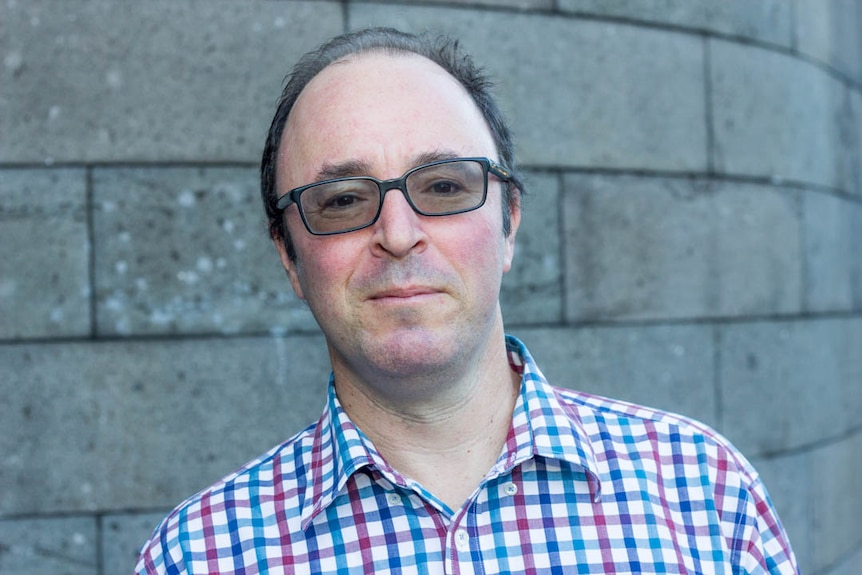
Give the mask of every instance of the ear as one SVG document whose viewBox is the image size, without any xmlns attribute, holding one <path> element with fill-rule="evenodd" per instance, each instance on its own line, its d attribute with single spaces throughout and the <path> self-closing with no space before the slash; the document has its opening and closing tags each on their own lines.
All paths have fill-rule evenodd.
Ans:
<svg viewBox="0 0 862 575">
<path fill-rule="evenodd" d="M 509 209 L 510 214 L 510 232 L 508 236 L 504 238 L 504 262 L 503 273 L 508 272 L 511 268 L 514 256 L 515 242 L 521 219 L 520 197 L 520 190 L 515 190 L 512 197 Z"/>
<path fill-rule="evenodd" d="M 297 257 L 294 261 L 289 257 L 286 244 L 286 239 L 273 236 L 272 240 L 275 246 L 292 287 L 297 297 L 301 300 L 306 300 L 299 277 L 299 262 Z"/>
</svg>

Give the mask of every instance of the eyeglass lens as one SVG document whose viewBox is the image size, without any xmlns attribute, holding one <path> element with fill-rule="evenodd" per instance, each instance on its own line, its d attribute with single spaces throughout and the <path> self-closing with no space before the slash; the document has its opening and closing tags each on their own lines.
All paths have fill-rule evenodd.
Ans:
<svg viewBox="0 0 862 575">
<path fill-rule="evenodd" d="M 486 173 L 482 163 L 469 160 L 461 160 L 421 167 L 409 173 L 406 178 L 406 189 L 409 200 L 416 211 L 424 215 L 447 215 L 476 209 L 483 203 L 486 189 Z M 376 180 L 358 177 L 318 184 L 303 191 L 299 201 L 306 223 L 314 233 L 335 233 L 369 225 L 376 218 L 379 211 L 382 196 Z"/>
</svg>

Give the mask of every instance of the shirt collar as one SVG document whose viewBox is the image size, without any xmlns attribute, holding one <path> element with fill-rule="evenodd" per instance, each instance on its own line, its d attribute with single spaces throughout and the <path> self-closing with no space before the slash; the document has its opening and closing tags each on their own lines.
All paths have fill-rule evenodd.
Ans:
<svg viewBox="0 0 862 575">
<path fill-rule="evenodd" d="M 524 344 L 514 336 L 507 336 L 506 343 L 511 368 L 522 376 L 520 394 L 513 412 L 512 424 L 506 446 L 508 456 L 507 469 L 513 467 L 528 459 L 536 456 L 561 461 L 581 469 L 585 473 L 592 496 L 596 500 L 600 495 L 600 487 L 598 467 L 592 443 L 584 427 L 578 405 L 563 401 L 558 390 L 549 384 Z"/>
<path fill-rule="evenodd" d="M 595 454 L 576 407 L 561 401 L 557 390 L 548 383 L 524 344 L 512 336 L 506 336 L 506 344 L 510 367 L 522 376 L 520 393 L 513 412 L 511 428 L 502 454 L 492 473 L 498 475 L 536 456 L 562 461 L 584 470 L 593 499 L 600 497 L 600 487 Z M 355 472 L 366 467 L 376 469 L 395 484 L 406 484 L 405 480 L 387 464 L 366 435 L 354 425 L 343 409 L 337 397 L 332 376 L 330 376 L 326 406 L 315 428 L 311 451 L 311 461 L 301 514 L 301 526 L 304 531 L 313 519 L 335 499 Z"/>
<path fill-rule="evenodd" d="M 370 441 L 353 423 L 343 409 L 337 397 L 334 384 L 334 377 L 330 375 L 326 405 L 322 414 L 315 427 L 311 451 L 311 462 L 306 485 L 301 514 L 301 527 L 304 531 L 313 519 L 332 502 L 353 474 L 362 468 L 386 464 L 376 451 Z"/>
</svg>

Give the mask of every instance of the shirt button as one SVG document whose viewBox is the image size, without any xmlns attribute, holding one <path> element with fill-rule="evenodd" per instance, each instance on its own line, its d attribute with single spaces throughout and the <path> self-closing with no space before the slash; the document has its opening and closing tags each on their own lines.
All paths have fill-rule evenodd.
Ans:
<svg viewBox="0 0 862 575">
<path fill-rule="evenodd" d="M 387 501 L 388 501 L 390 505 L 397 505 L 401 503 L 401 497 L 399 494 L 395 493 L 389 493 L 387 496 Z"/>
<path fill-rule="evenodd" d="M 456 547 L 459 551 L 464 552 L 469 550 L 469 535 L 465 529 L 458 529 L 455 534 L 455 541 Z"/>
<path fill-rule="evenodd" d="M 514 483 L 510 483 L 505 484 L 504 490 L 507 495 L 512 496 L 518 493 L 518 486 Z"/>
</svg>

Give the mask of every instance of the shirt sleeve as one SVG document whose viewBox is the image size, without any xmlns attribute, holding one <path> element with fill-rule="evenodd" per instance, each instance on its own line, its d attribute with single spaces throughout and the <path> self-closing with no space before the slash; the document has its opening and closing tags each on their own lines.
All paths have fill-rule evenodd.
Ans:
<svg viewBox="0 0 862 575">
<path fill-rule="evenodd" d="M 171 521 L 173 514 L 164 520 L 141 550 L 135 569 L 135 575 L 185 575 L 189 573 L 182 559 L 182 554 L 176 533 L 176 524 L 171 528 Z"/>
<path fill-rule="evenodd" d="M 787 535 L 764 485 L 756 471 L 747 460 L 731 446 L 727 445 L 726 459 L 719 461 L 716 483 L 716 502 L 722 521 L 722 530 L 731 551 L 733 573 L 746 574 L 799 575 L 799 569 Z"/>
</svg>

